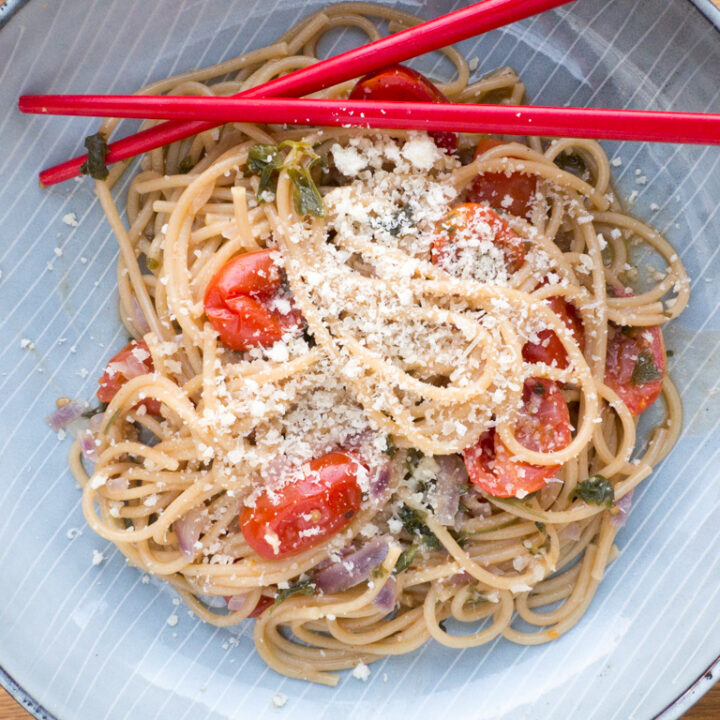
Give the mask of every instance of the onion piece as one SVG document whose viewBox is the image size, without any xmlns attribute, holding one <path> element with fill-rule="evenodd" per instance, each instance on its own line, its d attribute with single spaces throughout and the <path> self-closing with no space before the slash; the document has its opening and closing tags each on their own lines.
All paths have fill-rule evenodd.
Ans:
<svg viewBox="0 0 720 720">
<path fill-rule="evenodd" d="M 82 405 L 74 401 L 72 401 L 59 408 L 58 408 L 45 419 L 47 423 L 54 432 L 66 429 L 70 424 L 82 416 L 84 409 Z"/>
<path fill-rule="evenodd" d="M 617 501 L 616 505 L 618 512 L 617 514 L 611 515 L 610 524 L 616 527 L 622 527 L 625 525 L 632 505 L 634 490 L 632 490 Z"/>
<path fill-rule="evenodd" d="M 84 416 L 80 416 L 67 425 L 66 429 L 78 443 L 84 457 L 92 462 L 96 462 L 98 458 L 97 450 L 97 446 L 94 435 L 90 429 L 90 420 Z"/>
<path fill-rule="evenodd" d="M 203 513 L 201 509 L 197 508 L 193 508 L 184 515 L 173 523 L 172 527 L 177 537 L 179 548 L 188 560 L 193 560 L 196 553 L 195 543 L 199 540 L 203 524 Z"/>
<path fill-rule="evenodd" d="M 388 462 L 376 468 L 369 480 L 369 494 L 372 500 L 380 500 L 384 495 L 389 485 L 391 477 L 391 463 Z"/>
<path fill-rule="evenodd" d="M 436 520 L 441 524 L 447 526 L 453 525 L 458 511 L 462 488 L 468 484 L 468 475 L 464 461 L 457 455 L 449 455 L 445 456 L 434 456 L 439 467 L 433 501 Z"/>
<path fill-rule="evenodd" d="M 227 601 L 227 607 L 231 612 L 235 612 L 243 609 L 247 603 L 248 597 L 248 593 L 241 593 L 229 597 Z"/>
<path fill-rule="evenodd" d="M 150 332 L 150 327 L 135 295 L 132 293 L 130 302 L 131 306 L 133 324 L 139 333 L 144 336 L 146 334 Z"/>
<path fill-rule="evenodd" d="M 579 523 L 574 522 L 565 526 L 561 529 L 560 533 L 563 539 L 567 539 L 573 541 L 579 541 L 581 537 L 581 529 Z"/>
<path fill-rule="evenodd" d="M 316 586 L 325 593 L 334 593 L 343 591 L 360 583 L 367 579 L 374 568 L 381 564 L 387 555 L 390 541 L 390 536 L 380 536 L 372 539 L 359 549 L 343 558 L 340 562 L 335 563 L 317 573 L 315 577 Z"/>
<path fill-rule="evenodd" d="M 380 591 L 372 601 L 372 605 L 385 614 L 391 613 L 394 609 L 397 601 L 397 585 L 395 577 L 390 575 Z"/>
</svg>

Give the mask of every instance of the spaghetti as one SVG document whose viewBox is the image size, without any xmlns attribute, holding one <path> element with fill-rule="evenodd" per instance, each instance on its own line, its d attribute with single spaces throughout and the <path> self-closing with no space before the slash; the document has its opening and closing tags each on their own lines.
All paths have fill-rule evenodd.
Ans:
<svg viewBox="0 0 720 720">
<path fill-rule="evenodd" d="M 110 192 L 127 165 L 119 162 L 95 189 L 120 246 L 117 275 L 121 318 L 135 341 L 110 362 L 97 393 L 108 406 L 94 421 L 93 474 L 84 472 L 81 443 L 74 443 L 69 461 L 83 489 L 83 510 L 92 529 L 117 545 L 132 564 L 169 582 L 202 620 L 227 627 L 253 615 L 256 649 L 271 668 L 289 676 L 335 685 L 337 670 L 414 650 L 430 638 L 454 648 L 478 646 L 502 635 L 515 643 L 538 644 L 558 637 L 580 620 L 616 551 L 614 539 L 635 488 L 674 444 L 681 426 L 681 402 L 666 372 L 660 325 L 681 313 L 688 300 L 688 280 L 674 249 L 657 232 L 625 213 L 611 189 L 608 158 L 595 140 L 516 141 L 337 128 L 311 131 L 234 123 L 149 153 L 129 188 L 126 228 Z M 377 20 L 388 21 L 390 31 L 419 22 L 417 17 L 368 3 L 341 3 L 309 16 L 272 45 L 206 69 L 156 82 L 140 92 L 230 95 L 316 61 L 318 41 L 333 28 L 353 26 L 377 39 Z M 457 77 L 436 87 L 406 68 L 327 90 L 327 97 L 381 93 L 382 80 L 456 101 L 523 101 L 524 85 L 509 67 L 470 83 L 468 63 L 453 47 L 446 50 Z M 636 271 L 629 258 L 643 247 L 665 261 L 654 285 L 634 295 L 627 286 Z M 635 418 L 660 394 L 665 413 L 639 451 Z M 448 619 L 473 625 L 469 635 L 444 625 Z M 107 137 L 117 121 L 107 120 L 101 130 Z"/>
</svg>

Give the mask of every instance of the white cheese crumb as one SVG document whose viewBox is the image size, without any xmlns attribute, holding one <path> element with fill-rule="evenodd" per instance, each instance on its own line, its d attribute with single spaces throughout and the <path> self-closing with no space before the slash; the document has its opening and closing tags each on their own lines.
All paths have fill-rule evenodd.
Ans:
<svg viewBox="0 0 720 720">
<path fill-rule="evenodd" d="M 55 247 L 54 250 L 56 257 L 61 257 L 63 254 L 63 252 L 62 248 L 58 247 Z"/>
<path fill-rule="evenodd" d="M 20 345 L 21 349 L 33 350 L 35 347 L 34 343 L 29 339 L 27 338 L 22 338 L 20 342 Z"/>
<path fill-rule="evenodd" d="M 82 530 L 79 528 L 71 528 L 67 530 L 66 536 L 69 540 L 73 540 L 74 539 L 82 534 Z"/>
<path fill-rule="evenodd" d="M 622 160 L 620 157 L 616 157 L 611 160 L 611 165 L 614 167 L 620 167 L 622 164 Z"/>
<path fill-rule="evenodd" d="M 277 693 L 272 696 L 272 702 L 274 706 L 280 708 L 284 707 L 288 700 L 287 696 L 281 693 Z"/>
<path fill-rule="evenodd" d="M 62 222 L 67 225 L 73 227 L 77 227 L 79 223 L 78 222 L 76 214 L 73 212 L 65 214 L 62 218 Z"/>
<path fill-rule="evenodd" d="M 102 552 L 94 549 L 92 556 L 92 566 L 97 566 L 101 564 L 105 558 Z"/>
<path fill-rule="evenodd" d="M 167 624 L 171 627 L 173 627 L 177 625 L 179 620 L 178 615 L 174 613 L 169 616 L 167 620 Z"/>
<path fill-rule="evenodd" d="M 401 155 L 411 163 L 415 167 L 421 170 L 430 170 L 438 159 L 439 152 L 432 138 L 425 134 L 420 136 L 412 137 L 406 142 L 401 151 Z"/>
<path fill-rule="evenodd" d="M 365 682 L 367 681 L 371 673 L 369 667 L 363 662 L 360 660 L 351 673 L 353 677 L 362 681 Z"/>
<path fill-rule="evenodd" d="M 478 68 L 479 64 L 479 58 L 478 56 L 474 56 L 474 57 L 470 59 L 468 63 L 468 67 L 471 72 L 473 72 Z"/>
</svg>

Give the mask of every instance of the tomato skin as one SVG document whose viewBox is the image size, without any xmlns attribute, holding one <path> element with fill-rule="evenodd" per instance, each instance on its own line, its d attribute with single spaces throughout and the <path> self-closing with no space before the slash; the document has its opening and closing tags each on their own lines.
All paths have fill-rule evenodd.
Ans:
<svg viewBox="0 0 720 720">
<path fill-rule="evenodd" d="M 659 397 L 666 372 L 666 356 L 663 336 L 659 326 L 641 327 L 621 327 L 611 323 L 609 328 L 605 374 L 605 383 L 617 393 L 634 416 L 640 415 Z M 636 385 L 632 383 L 632 376 L 641 351 L 649 351 L 653 362 L 661 374 L 660 378 Z"/>
<path fill-rule="evenodd" d="M 464 451 L 463 455 L 471 482 L 494 497 L 517 497 L 540 490 L 561 466 L 538 466 L 512 459 L 512 455 L 493 428 L 482 435 L 477 443 Z M 545 379 L 530 378 L 525 381 L 523 391 L 523 406 L 520 411 L 515 430 L 515 437 L 520 444 L 530 450 L 549 453 L 566 447 L 572 440 L 571 428 L 568 407 L 556 383 Z M 542 394 L 536 391 L 542 386 Z"/>
<path fill-rule="evenodd" d="M 274 504 L 269 493 L 262 493 L 257 499 L 254 506 L 242 508 L 239 520 L 241 531 L 247 542 L 262 558 L 277 559 L 296 554 L 314 546 L 346 527 L 359 509 L 362 501 L 362 492 L 357 481 L 357 473 L 361 463 L 353 455 L 343 452 L 331 452 L 309 462 L 310 473 L 294 482 L 290 482 L 272 495 L 278 501 Z M 274 540 L 273 544 L 267 540 L 267 536 Z M 303 536 L 303 531 L 312 533 Z"/>
<path fill-rule="evenodd" d="M 243 351 L 255 347 L 269 346 L 280 340 L 286 333 L 297 334 L 305 323 L 300 313 L 291 303 L 290 311 L 285 314 L 268 306 L 282 286 L 282 275 L 272 256 L 273 250 L 267 249 L 237 256 L 224 265 L 211 280 L 207 287 L 204 299 L 205 314 L 218 333 L 222 342 L 231 349 Z"/>
<path fill-rule="evenodd" d="M 554 331 L 545 329 L 537 333 L 539 339 L 538 343 L 526 342 L 522 349 L 522 356 L 525 361 L 531 363 L 544 363 L 548 365 L 553 365 L 561 369 L 567 368 L 569 363 L 567 353 L 562 343 Z M 558 315 L 565 325 L 572 333 L 578 345 L 582 350 L 584 341 L 584 329 L 581 318 L 575 306 L 569 303 L 559 296 L 552 296 L 545 301 L 557 316 Z"/>
<path fill-rule="evenodd" d="M 517 172 L 507 174 L 503 172 L 488 172 L 476 176 L 471 185 L 467 195 L 468 201 L 483 203 L 497 209 L 501 209 L 519 217 L 529 218 L 537 188 L 537 179 L 535 175 Z M 488 137 L 480 139 L 475 154 L 476 158 L 494 147 L 508 143 L 497 138 Z M 506 208 L 502 203 L 507 194 L 514 200 Z"/>
<path fill-rule="evenodd" d="M 120 389 L 129 379 L 118 371 L 113 372 L 110 366 L 114 363 L 122 363 L 127 362 L 129 356 L 136 350 L 144 351 L 148 356 L 139 362 L 145 367 L 145 373 L 154 373 L 154 365 L 147 345 L 144 340 L 133 340 L 111 358 L 102 377 L 98 381 L 99 386 L 96 395 L 101 403 L 109 403 L 115 396 Z M 149 414 L 159 416 L 161 404 L 159 400 L 152 398 L 147 398 L 138 403 L 135 408 L 143 404 Z"/>
<path fill-rule="evenodd" d="M 396 64 L 380 69 L 365 76 L 358 81 L 348 97 L 353 100 L 447 102 L 447 98 L 433 83 L 420 73 L 400 64 Z M 457 134 L 450 132 L 439 131 L 428 133 L 435 141 L 436 145 L 449 153 L 455 152 L 458 142 Z"/>
<path fill-rule="evenodd" d="M 432 263 L 442 266 L 447 263 L 458 251 L 453 248 L 454 243 L 453 236 L 457 231 L 461 231 L 475 223 L 487 223 L 492 229 L 494 236 L 493 242 L 503 250 L 506 265 L 509 272 L 514 272 L 522 266 L 526 253 L 524 243 L 521 238 L 512 231 L 505 221 L 493 210 L 484 205 L 476 203 L 464 203 L 454 208 L 437 223 L 431 251 Z"/>
</svg>

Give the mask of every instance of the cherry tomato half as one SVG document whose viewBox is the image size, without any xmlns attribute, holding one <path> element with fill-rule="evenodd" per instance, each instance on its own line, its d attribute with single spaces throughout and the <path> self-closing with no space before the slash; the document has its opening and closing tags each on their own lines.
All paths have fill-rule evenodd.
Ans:
<svg viewBox="0 0 720 720">
<path fill-rule="evenodd" d="M 541 489 L 558 470 L 560 466 L 538 466 L 512 459 L 512 455 L 495 431 L 491 429 L 482 436 L 476 444 L 463 452 L 470 481 L 486 492 L 497 497 L 518 497 Z M 548 453 L 567 447 L 572 438 L 568 407 L 556 383 L 545 379 L 530 378 L 525 381 L 523 391 L 523 403 L 515 429 L 515 436 L 520 444 L 530 450 Z"/>
<path fill-rule="evenodd" d="M 666 370 L 666 355 L 662 333 L 659 326 L 643 327 L 618 326 L 612 323 L 609 327 L 605 374 L 605 383 L 617 393 L 633 415 L 637 416 L 646 410 L 660 395 Z"/>
<path fill-rule="evenodd" d="M 545 328 L 537 333 L 539 339 L 538 343 L 527 342 L 522 349 L 522 354 L 524 361 L 532 363 L 543 363 L 565 369 L 568 365 L 568 358 L 567 353 L 562 343 L 554 331 Z M 573 335 L 581 350 L 584 342 L 584 328 L 579 314 L 575 306 L 569 303 L 559 296 L 554 296 L 547 299 L 547 303 L 550 307 L 560 318 Z"/>
<path fill-rule="evenodd" d="M 518 172 L 509 173 L 501 172 L 489 172 L 476 175 L 467 194 L 468 201 L 483 203 L 497 209 L 501 209 L 520 217 L 529 218 L 537 188 L 537 179 L 535 175 Z M 494 147 L 506 144 L 502 139 L 488 137 L 480 140 L 475 153 L 476 158 Z"/>
<path fill-rule="evenodd" d="M 269 346 L 280 340 L 287 333 L 295 334 L 300 332 L 304 323 L 301 314 L 290 300 L 283 300 L 284 308 L 277 301 L 282 285 L 282 273 L 273 260 L 273 250 L 267 249 L 237 256 L 224 265 L 211 280 L 207 288 L 204 299 L 205 313 L 213 327 L 217 330 L 223 343 L 232 349 L 241 351 L 260 346 Z"/>
<path fill-rule="evenodd" d="M 443 94 L 434 84 L 420 73 L 405 66 L 397 64 L 376 71 L 365 76 L 358 81 L 351 92 L 349 98 L 353 100 L 447 102 L 447 98 Z M 458 142 L 457 134 L 450 132 L 437 131 L 428 133 L 435 141 L 436 145 L 451 153 L 456 150 Z"/>
<path fill-rule="evenodd" d="M 450 264 L 459 252 L 467 252 L 466 248 L 458 248 L 456 240 L 460 233 L 466 241 L 465 236 L 475 234 L 481 237 L 488 233 L 488 225 L 492 236 L 492 242 L 502 249 L 508 271 L 513 273 L 522 266 L 525 258 L 525 248 L 523 240 L 511 230 L 505 221 L 493 210 L 483 205 L 475 203 L 464 203 L 454 208 L 438 222 L 431 252 L 432 262 L 441 266 Z"/>
<path fill-rule="evenodd" d="M 347 526 L 360 507 L 362 499 L 362 492 L 357 481 L 357 477 L 360 461 L 346 452 L 332 452 L 310 461 L 308 474 L 294 482 L 289 483 L 276 492 L 260 494 L 254 506 L 242 508 L 239 519 L 241 531 L 247 542 L 261 557 L 268 559 L 278 559 L 301 552 L 318 544 Z"/>
<path fill-rule="evenodd" d="M 96 395 L 101 402 L 107 403 L 111 401 L 120 389 L 129 379 L 141 375 L 154 372 L 154 365 L 147 344 L 142 340 L 133 340 L 110 359 L 102 377 L 98 380 L 99 385 Z M 137 404 L 146 406 L 148 413 L 152 415 L 160 415 L 160 408 L 161 404 L 157 399 L 148 398 Z"/>
</svg>

